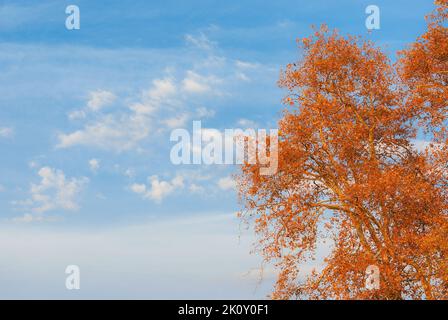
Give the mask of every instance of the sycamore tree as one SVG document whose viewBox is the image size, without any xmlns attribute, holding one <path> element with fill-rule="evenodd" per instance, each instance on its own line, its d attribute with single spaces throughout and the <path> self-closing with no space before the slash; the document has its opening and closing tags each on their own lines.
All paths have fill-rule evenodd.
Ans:
<svg viewBox="0 0 448 320">
<path fill-rule="evenodd" d="M 447 0 L 437 1 L 437 10 L 428 17 L 428 31 L 407 49 L 399 53 L 398 62 L 394 63 L 374 44 L 356 37 L 344 37 L 323 27 L 300 42 L 303 53 L 301 60 L 286 66 L 278 83 L 289 91 L 284 101 L 287 106 L 279 123 L 278 172 L 273 175 L 260 175 L 259 164 L 245 164 L 238 178 L 240 194 L 244 208 L 242 215 L 254 223 L 259 239 L 258 248 L 266 260 L 275 264 L 279 272 L 272 299 L 448 299 L 448 158 L 447 143 L 448 59 Z M 303 266 L 315 258 L 317 249 L 325 242 L 329 252 L 321 266 L 310 273 L 302 272 Z M 372 265 L 379 271 L 379 288 L 366 289 L 366 271 Z M 423 135 L 428 143 L 416 143 Z"/>
</svg>

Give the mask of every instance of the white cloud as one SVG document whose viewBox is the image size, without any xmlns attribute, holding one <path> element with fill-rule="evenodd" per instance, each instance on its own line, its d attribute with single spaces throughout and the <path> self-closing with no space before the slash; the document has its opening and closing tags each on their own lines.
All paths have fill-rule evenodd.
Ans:
<svg viewBox="0 0 448 320">
<path fill-rule="evenodd" d="M 223 190 L 225 191 L 227 190 L 231 190 L 236 188 L 236 184 L 234 179 L 230 177 L 226 177 L 218 180 L 218 187 Z"/>
<path fill-rule="evenodd" d="M 131 190 L 136 193 L 141 194 L 145 194 L 147 190 L 145 184 L 134 184 L 131 186 Z"/>
<path fill-rule="evenodd" d="M 21 202 L 17 202 L 29 207 L 34 212 L 41 213 L 57 209 L 64 210 L 75 210 L 79 208 L 77 196 L 89 180 L 85 177 L 68 179 L 62 170 L 59 170 L 48 167 L 43 167 L 37 172 L 41 179 L 40 184 L 31 184 L 30 192 L 31 194 L 31 198 Z"/>
<path fill-rule="evenodd" d="M 133 168 L 129 168 L 124 171 L 124 175 L 128 177 L 129 178 L 134 178 L 136 174 L 134 169 Z"/>
<path fill-rule="evenodd" d="M 244 61 L 236 60 L 235 62 L 236 72 L 235 74 L 237 79 L 246 82 L 250 82 L 251 78 L 247 75 L 246 71 L 248 72 L 256 70 L 259 66 L 258 64 Z"/>
<path fill-rule="evenodd" d="M 188 71 L 187 74 L 186 78 L 182 81 L 182 86 L 183 90 L 189 93 L 193 93 L 197 94 L 201 93 L 205 93 L 211 90 L 208 79 L 192 71 Z"/>
<path fill-rule="evenodd" d="M 186 123 L 189 118 L 189 115 L 185 114 L 180 114 L 178 116 L 164 120 L 161 122 L 164 124 L 169 128 L 171 129 L 175 128 L 179 128 L 184 127 Z"/>
<path fill-rule="evenodd" d="M 116 97 L 112 92 L 104 90 L 97 90 L 89 93 L 89 100 L 87 103 L 87 107 L 91 110 L 95 112 L 99 111 L 102 108 L 113 103 L 116 99 Z"/>
<path fill-rule="evenodd" d="M 122 110 L 108 114 L 97 112 L 93 120 L 87 120 L 83 128 L 68 134 L 62 133 L 58 135 L 58 148 L 67 148 L 79 145 L 95 147 L 102 149 L 120 152 L 132 149 L 138 149 L 139 143 L 150 135 L 154 118 L 153 113 L 158 110 L 162 106 L 171 105 L 176 92 L 176 88 L 172 79 L 156 79 L 149 90 L 143 92 L 139 102 L 133 103 L 128 107 Z M 111 100 L 110 95 L 103 92 L 91 101 L 91 106 L 95 105 L 97 107 L 102 104 L 98 101 Z"/>
<path fill-rule="evenodd" d="M 252 81 L 251 80 L 245 73 L 241 72 L 237 72 L 236 75 L 237 79 L 248 82 Z"/>
<path fill-rule="evenodd" d="M 204 107 L 201 107 L 196 110 L 197 117 L 202 118 L 210 118 L 214 117 L 216 112 L 214 110 L 208 109 Z"/>
<path fill-rule="evenodd" d="M 157 60 L 157 64 L 162 64 L 164 75 L 152 81 L 149 89 L 143 90 L 140 96 L 131 96 L 120 98 L 120 102 L 127 103 L 123 106 L 109 109 L 99 107 L 113 101 L 115 95 L 111 92 L 100 90 L 91 92 L 91 98 L 84 109 L 74 111 L 68 116 L 72 119 L 84 119 L 79 127 L 69 132 L 60 132 L 57 137 L 57 148 L 68 148 L 78 146 L 85 146 L 118 152 L 123 152 L 131 150 L 151 150 L 150 139 L 157 140 L 157 135 L 164 134 L 166 129 L 183 127 L 186 121 L 195 115 L 201 118 L 212 117 L 216 113 L 203 107 L 198 109 L 198 107 L 209 103 L 212 96 L 229 97 L 228 90 L 233 88 L 239 82 L 235 74 L 240 72 L 247 76 L 255 66 L 248 62 L 244 62 L 217 55 L 211 51 L 200 56 L 193 50 L 186 50 L 186 54 L 182 60 L 182 64 L 163 65 L 163 60 Z M 205 36 L 194 37 L 188 34 L 186 38 L 189 43 L 197 45 L 208 43 Z"/>
<path fill-rule="evenodd" d="M 150 132 L 150 120 L 144 115 L 135 113 L 130 114 L 112 115 L 104 115 L 95 122 L 86 124 L 84 128 L 68 134 L 62 134 L 58 135 L 59 143 L 56 147 L 63 148 L 73 147 L 77 145 L 92 146 L 103 149 L 114 150 L 119 152 L 133 148 L 142 140 L 148 136 Z"/>
<path fill-rule="evenodd" d="M 96 172 L 97 172 L 97 171 L 100 167 L 100 161 L 97 159 L 93 159 L 89 160 L 89 166 L 91 171 Z"/>
<path fill-rule="evenodd" d="M 137 114 L 149 116 L 150 115 L 156 110 L 155 106 L 149 104 L 141 103 L 137 103 L 133 104 L 128 108 Z"/>
<path fill-rule="evenodd" d="M 113 114 L 98 114 L 93 121 L 87 121 L 83 129 L 67 134 L 59 134 L 58 138 L 59 142 L 57 147 L 62 148 L 72 147 L 77 145 L 92 146 L 103 149 L 114 150 L 119 152 L 136 147 L 140 141 L 148 136 L 150 132 L 150 111 L 152 108 L 145 99 L 144 101 L 134 104 L 127 108 L 127 112 L 117 112 Z M 97 106 L 101 105 L 97 100 L 93 105 Z"/>
<path fill-rule="evenodd" d="M 86 118 L 87 114 L 84 110 L 74 110 L 68 114 L 68 118 L 71 120 L 83 119 Z"/>
<path fill-rule="evenodd" d="M 0 192 L 4 192 L 6 189 L 3 185 L 0 184 Z"/>
<path fill-rule="evenodd" d="M 34 218 L 34 216 L 33 215 L 28 213 L 29 214 L 24 214 L 23 216 L 14 218 L 12 220 L 15 222 L 28 223 L 33 222 Z"/>
<path fill-rule="evenodd" d="M 236 67 L 240 69 L 256 69 L 258 66 L 258 64 L 244 61 L 238 60 L 236 60 L 235 63 Z"/>
<path fill-rule="evenodd" d="M 144 184 L 134 184 L 130 187 L 132 191 L 143 196 L 145 198 L 147 198 L 159 203 L 167 196 L 174 192 L 175 190 L 180 189 L 184 187 L 184 178 L 179 175 L 175 177 L 170 181 L 159 180 L 158 176 L 154 175 L 149 178 L 150 186 L 148 187 Z"/>
<path fill-rule="evenodd" d="M 33 214 L 27 213 L 22 216 L 11 219 L 12 222 L 19 223 L 25 223 L 44 222 L 53 222 L 58 220 L 57 217 L 48 217 L 44 216 L 41 214 Z"/>
<path fill-rule="evenodd" d="M 29 168 L 34 168 L 38 167 L 38 163 L 37 162 L 32 160 L 33 161 L 29 161 L 28 164 Z"/>
<path fill-rule="evenodd" d="M 4 138 L 8 138 L 13 136 L 14 134 L 14 130 L 12 128 L 8 127 L 0 127 L 0 137 Z"/>
<path fill-rule="evenodd" d="M 126 109 L 106 114 L 97 111 L 92 120 L 87 119 L 83 128 L 71 133 L 62 133 L 58 135 L 58 148 L 67 148 L 79 145 L 95 147 L 120 152 L 139 148 L 139 143 L 157 130 L 152 130 L 157 115 L 162 118 L 157 122 L 169 128 L 183 127 L 190 116 L 188 112 L 180 112 L 185 105 L 187 97 L 179 95 L 175 82 L 170 78 L 154 79 L 151 88 L 143 92 L 139 102 L 132 103 Z M 212 77 L 203 77 L 189 70 L 183 82 L 183 89 L 189 93 L 201 93 L 212 89 L 206 84 L 219 81 Z M 90 109 L 95 105 L 95 110 L 100 111 L 99 106 L 103 105 L 104 101 L 111 101 L 112 94 L 101 91 L 95 94 L 89 103 Z M 85 111 L 76 111 L 68 117 L 75 118 L 85 118 L 89 113 Z M 176 111 L 179 115 L 165 118 L 168 110 Z M 206 109 L 201 111 L 209 115 L 210 113 Z M 154 114 L 158 111 L 161 111 L 159 115 Z"/>
<path fill-rule="evenodd" d="M 194 183 L 192 183 L 189 187 L 189 191 L 193 193 L 204 193 L 205 191 L 204 187 L 201 186 Z"/>
<path fill-rule="evenodd" d="M 216 46 L 216 42 L 214 42 L 208 39 L 208 38 L 205 34 L 201 32 L 198 36 L 196 36 L 189 34 L 185 35 L 185 40 L 187 43 L 192 45 L 202 50 L 210 50 L 212 49 Z"/>
<path fill-rule="evenodd" d="M 152 82 L 153 86 L 148 92 L 149 98 L 156 100 L 161 100 L 167 98 L 176 93 L 176 87 L 172 79 L 157 79 Z"/>
<path fill-rule="evenodd" d="M 98 112 L 104 107 L 112 104 L 117 98 L 115 94 L 109 91 L 103 90 L 97 90 L 89 92 L 89 99 L 87 102 L 87 106 L 83 109 L 73 111 L 68 114 L 69 120 L 74 120 L 83 119 L 87 117 L 90 112 Z"/>
<path fill-rule="evenodd" d="M 238 123 L 238 125 L 245 129 L 248 128 L 255 129 L 259 126 L 258 125 L 257 123 L 253 121 L 248 119 L 242 118 L 243 119 L 239 119 L 237 123 Z"/>
</svg>

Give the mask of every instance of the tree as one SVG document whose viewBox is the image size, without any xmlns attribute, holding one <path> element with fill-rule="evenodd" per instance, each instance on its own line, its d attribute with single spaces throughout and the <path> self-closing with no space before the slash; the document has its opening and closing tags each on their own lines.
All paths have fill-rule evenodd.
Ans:
<svg viewBox="0 0 448 320">
<path fill-rule="evenodd" d="M 398 67 L 402 78 L 410 92 L 410 98 L 408 102 L 408 110 L 416 116 L 426 121 L 432 129 L 436 129 L 439 133 L 447 129 L 442 125 L 446 119 L 448 110 L 448 39 L 448 28 L 445 27 L 448 16 L 448 0 L 439 0 L 435 2 L 439 5 L 436 11 L 427 17 L 428 22 L 428 30 L 408 49 L 400 52 L 401 59 Z M 444 138 L 440 134 L 437 138 Z"/>
<path fill-rule="evenodd" d="M 446 18 L 447 0 L 442 0 L 435 14 L 429 17 L 428 32 L 406 51 L 401 52 L 400 61 L 394 65 L 378 47 L 357 37 L 344 37 L 323 27 L 301 42 L 303 57 L 300 61 L 288 65 L 282 73 L 279 83 L 290 92 L 283 102 L 288 105 L 279 124 L 278 171 L 275 175 L 261 176 L 258 164 L 244 164 L 238 178 L 240 195 L 244 208 L 241 215 L 254 222 L 259 239 L 258 247 L 266 261 L 274 262 L 280 271 L 272 297 L 276 299 L 306 298 L 317 299 L 448 299 L 448 154 L 446 145 L 447 95 L 447 76 L 448 38 L 444 22 Z M 321 268 L 307 275 L 302 274 L 301 266 L 316 257 L 316 249 L 326 240 L 331 250 Z M 365 285 L 368 266 L 376 266 L 380 273 L 380 289 L 368 290 Z M 415 148 L 412 142 L 422 130 L 432 142 L 423 148 Z"/>
</svg>

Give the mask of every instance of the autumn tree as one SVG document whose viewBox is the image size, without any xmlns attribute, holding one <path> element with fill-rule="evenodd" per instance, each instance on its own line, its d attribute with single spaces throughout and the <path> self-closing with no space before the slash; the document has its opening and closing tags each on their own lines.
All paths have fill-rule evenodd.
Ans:
<svg viewBox="0 0 448 320">
<path fill-rule="evenodd" d="M 435 2 L 439 5 L 434 13 L 428 16 L 428 30 L 408 49 L 400 52 L 401 59 L 398 66 L 402 79 L 408 87 L 410 98 L 408 101 L 408 111 L 421 119 L 426 120 L 422 123 L 427 127 L 425 129 L 434 129 L 440 134 L 436 139 L 443 139 L 443 134 L 445 130 L 444 121 L 446 120 L 448 109 L 448 37 L 448 29 L 446 25 L 448 17 L 448 0 L 439 0 Z"/>
<path fill-rule="evenodd" d="M 240 195 L 245 208 L 241 214 L 249 220 L 253 219 L 259 239 L 258 248 L 266 260 L 277 264 L 279 274 L 272 297 L 276 299 L 304 298 L 309 299 L 448 299 L 448 154 L 446 149 L 447 87 L 448 39 L 445 24 L 447 0 L 438 2 L 438 10 L 429 17 L 428 31 L 407 50 L 400 53 L 400 61 L 394 65 L 378 47 L 357 37 L 344 37 L 323 27 L 300 42 L 304 58 L 283 70 L 279 83 L 290 92 L 283 102 L 288 105 L 279 124 L 278 173 L 268 176 L 260 175 L 259 165 L 244 165 L 239 176 Z M 309 274 L 302 272 L 303 266 L 315 257 L 317 249 L 325 241 L 330 249 L 321 267 Z M 380 272 L 380 289 L 368 290 L 365 285 L 368 266 L 376 266 Z M 426 133 L 431 143 L 417 148 L 413 142 L 418 136 Z"/>
</svg>

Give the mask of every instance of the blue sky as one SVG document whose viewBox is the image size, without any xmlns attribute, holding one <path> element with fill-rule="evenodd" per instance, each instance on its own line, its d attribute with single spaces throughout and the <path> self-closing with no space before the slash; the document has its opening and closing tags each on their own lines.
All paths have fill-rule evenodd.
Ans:
<svg viewBox="0 0 448 320">
<path fill-rule="evenodd" d="M 268 295 L 275 271 L 267 269 L 262 284 L 257 285 L 260 258 L 251 254 L 252 230 L 242 227 L 234 213 L 240 208 L 229 176 L 238 169 L 233 166 L 175 166 L 171 164 L 169 134 L 175 127 L 191 130 L 192 120 L 201 120 L 204 127 L 217 129 L 246 127 L 275 128 L 282 108 L 280 101 L 283 93 L 276 84 L 280 69 L 300 56 L 295 40 L 310 34 L 312 25 L 324 23 L 345 33 L 362 35 L 384 47 L 393 60 L 396 52 L 425 30 L 424 15 L 432 10 L 432 1 L 134 1 L 0 1 L 0 195 L 0 297 L 55 298 L 262 298 Z M 82 274 L 82 289 L 75 292 L 65 290 L 65 267 L 69 264 L 79 264 Z M 365 7 L 375 3 L 381 10 L 381 29 L 368 34 L 365 24 Z M 82 29 L 69 31 L 65 27 L 65 7 L 71 3 L 80 7 Z M 144 184 L 146 193 L 136 192 Z"/>
</svg>

